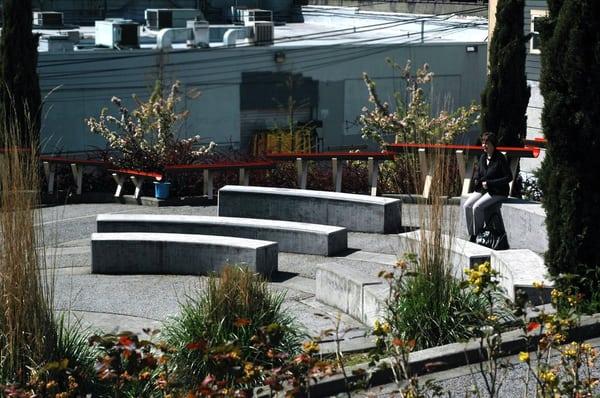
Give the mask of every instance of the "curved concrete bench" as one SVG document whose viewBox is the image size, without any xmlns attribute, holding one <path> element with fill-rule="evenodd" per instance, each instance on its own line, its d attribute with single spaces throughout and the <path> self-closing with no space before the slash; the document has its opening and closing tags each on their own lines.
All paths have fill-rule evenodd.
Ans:
<svg viewBox="0 0 600 398">
<path fill-rule="evenodd" d="M 278 250 L 275 242 L 218 236 L 157 233 L 94 233 L 91 240 L 92 262 L 92 273 L 123 274 L 184 274 L 203 275 L 220 270 L 227 264 L 242 264 L 254 271 L 268 276 L 277 269 Z"/>
<path fill-rule="evenodd" d="M 218 208 L 219 216 L 234 217 L 242 217 L 293 221 L 341 226 L 353 231 L 377 233 L 391 233 L 399 231 L 401 224 L 401 202 L 396 199 L 335 192 L 279 188 L 235 186 L 225 186 L 219 190 Z"/>
<path fill-rule="evenodd" d="M 280 251 L 329 256 L 347 249 L 347 232 L 346 228 L 325 225 L 283 221 L 277 221 L 247 218 L 202 216 L 166 215 L 112 214 L 102 214 L 97 217 L 97 232 L 147 232 L 216 235 L 272 241 L 277 242 Z"/>
</svg>

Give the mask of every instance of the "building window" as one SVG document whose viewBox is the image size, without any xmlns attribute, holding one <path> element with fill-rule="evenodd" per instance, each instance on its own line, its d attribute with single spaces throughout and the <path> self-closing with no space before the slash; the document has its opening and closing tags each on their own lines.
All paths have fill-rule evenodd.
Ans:
<svg viewBox="0 0 600 398">
<path fill-rule="evenodd" d="M 530 30 L 531 34 L 530 45 L 530 53 L 535 54 L 540 54 L 540 47 L 539 28 L 538 30 L 539 24 L 539 19 L 548 15 L 548 10 L 531 10 L 531 25 Z"/>
</svg>

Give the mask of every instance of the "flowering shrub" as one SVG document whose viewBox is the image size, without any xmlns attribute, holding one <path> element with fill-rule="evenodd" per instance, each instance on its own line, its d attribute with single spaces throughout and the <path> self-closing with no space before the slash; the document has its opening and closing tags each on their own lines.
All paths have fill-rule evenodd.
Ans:
<svg viewBox="0 0 600 398">
<path fill-rule="evenodd" d="M 407 105 L 404 100 L 404 94 L 399 92 L 394 93 L 395 104 L 393 106 L 381 100 L 376 90 L 376 83 L 364 72 L 363 77 L 369 93 L 369 101 L 372 105 L 372 110 L 364 106 L 358 120 L 361 126 L 363 138 L 373 140 L 381 146 L 385 145 L 385 136 L 393 136 L 396 142 L 431 143 L 449 143 L 458 135 L 467 132 L 479 119 L 479 106 L 474 104 L 467 107 L 459 107 L 455 112 L 441 111 L 437 117 L 431 117 L 431 108 L 426 99 L 422 86 L 432 82 L 434 75 L 429 69 L 429 65 L 425 64 L 417 70 L 415 75 L 411 75 L 411 60 L 407 61 L 406 65 L 402 67 L 388 58 L 386 62 L 394 69 L 400 71 L 400 77 L 405 81 L 409 99 Z"/>
<path fill-rule="evenodd" d="M 138 108 L 131 113 L 123 104 L 120 98 L 114 97 L 110 100 L 119 110 L 120 117 L 110 116 L 106 108 L 102 109 L 99 119 L 91 118 L 85 120 L 91 132 L 105 138 L 108 145 L 114 152 L 109 159 L 115 166 L 140 170 L 162 172 L 167 164 L 187 164 L 195 162 L 212 151 L 214 143 L 199 147 L 200 136 L 183 139 L 176 138 L 175 132 L 179 125 L 188 115 L 188 111 L 176 112 L 176 105 L 180 100 L 180 85 L 178 81 L 171 86 L 168 96 L 164 98 L 161 85 L 158 81 L 153 92 L 146 102 L 141 101 L 134 95 Z"/>
</svg>

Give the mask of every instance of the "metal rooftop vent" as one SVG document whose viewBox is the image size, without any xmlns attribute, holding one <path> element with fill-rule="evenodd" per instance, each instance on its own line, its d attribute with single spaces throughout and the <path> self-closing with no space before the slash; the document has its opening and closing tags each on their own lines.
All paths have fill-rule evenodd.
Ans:
<svg viewBox="0 0 600 398">
<path fill-rule="evenodd" d="M 140 40 L 140 29 L 139 24 L 133 21 L 124 19 L 109 19 L 101 21 L 95 21 L 95 44 L 98 46 L 102 46 L 112 48 L 139 48 Z"/>
<path fill-rule="evenodd" d="M 166 28 L 185 28 L 188 20 L 205 20 L 202 11 L 195 9 L 146 9 L 145 12 L 146 25 L 149 29 L 158 30 Z"/>
<path fill-rule="evenodd" d="M 253 23 L 253 33 L 255 45 L 259 46 L 264 45 L 269 45 L 273 44 L 274 30 L 274 26 L 273 22 L 259 21 Z"/>
<path fill-rule="evenodd" d="M 64 17 L 62 12 L 55 12 L 47 11 L 41 12 L 37 11 L 33 13 L 33 25 L 41 27 L 60 27 L 64 25 L 63 21 Z"/>
<path fill-rule="evenodd" d="M 245 25 L 248 25 L 258 21 L 265 22 L 272 22 L 272 11 L 268 10 L 256 9 L 240 9 L 239 14 L 241 19 Z"/>
</svg>

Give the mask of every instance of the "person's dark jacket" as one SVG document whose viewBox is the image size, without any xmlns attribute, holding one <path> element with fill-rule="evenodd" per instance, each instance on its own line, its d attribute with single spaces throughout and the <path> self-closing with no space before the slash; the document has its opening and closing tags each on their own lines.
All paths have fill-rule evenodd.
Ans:
<svg viewBox="0 0 600 398">
<path fill-rule="evenodd" d="M 474 187 L 475 191 L 483 193 L 490 193 L 490 195 L 496 195 L 509 196 L 509 184 L 513 177 L 506 157 L 500 151 L 494 151 L 488 165 L 487 162 L 487 154 L 485 153 L 480 156 L 477 169 L 474 175 Z M 482 182 L 487 182 L 487 189 L 483 189 Z"/>
</svg>

